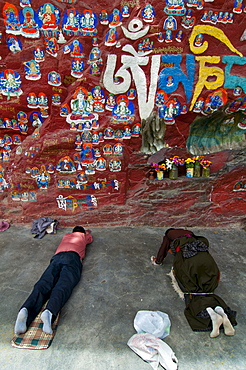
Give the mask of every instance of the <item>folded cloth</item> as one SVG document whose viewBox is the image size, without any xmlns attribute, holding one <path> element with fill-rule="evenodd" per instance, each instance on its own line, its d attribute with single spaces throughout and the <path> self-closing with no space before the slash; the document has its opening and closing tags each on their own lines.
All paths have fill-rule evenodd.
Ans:
<svg viewBox="0 0 246 370">
<path fill-rule="evenodd" d="M 189 258 L 194 256 L 199 252 L 208 252 L 208 247 L 206 244 L 199 240 L 196 240 L 191 243 L 183 245 L 185 246 L 181 249 L 182 251 L 184 259 L 185 258 Z"/>
<path fill-rule="evenodd" d="M 194 256 L 199 252 L 208 252 L 209 250 L 209 244 L 208 240 L 204 237 L 200 236 L 191 236 L 185 235 L 172 241 L 171 246 L 170 246 L 173 253 L 174 254 L 175 254 L 181 250 L 184 258 L 189 258 Z"/>
<path fill-rule="evenodd" d="M 49 217 L 42 217 L 34 221 L 33 222 L 31 232 L 32 234 L 36 234 L 34 238 L 38 238 L 39 239 L 43 238 L 46 233 L 47 233 L 47 228 L 49 232 L 49 230 L 50 224 L 51 226 L 54 222 L 56 226 L 57 225 L 58 221 Z M 53 225 L 53 229 L 54 231 L 54 227 Z"/>
</svg>

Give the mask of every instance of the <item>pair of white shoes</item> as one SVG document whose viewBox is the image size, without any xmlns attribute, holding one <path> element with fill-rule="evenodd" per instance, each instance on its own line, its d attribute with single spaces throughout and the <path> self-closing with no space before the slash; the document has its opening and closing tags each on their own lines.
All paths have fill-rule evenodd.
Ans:
<svg viewBox="0 0 246 370">
<path fill-rule="evenodd" d="M 210 338 L 214 338 L 220 335 L 220 327 L 223 323 L 224 330 L 224 334 L 228 336 L 232 336 L 235 334 L 235 330 L 227 316 L 222 307 L 218 306 L 213 310 L 210 306 L 206 309 L 212 321 L 213 330 L 210 334 Z"/>
</svg>

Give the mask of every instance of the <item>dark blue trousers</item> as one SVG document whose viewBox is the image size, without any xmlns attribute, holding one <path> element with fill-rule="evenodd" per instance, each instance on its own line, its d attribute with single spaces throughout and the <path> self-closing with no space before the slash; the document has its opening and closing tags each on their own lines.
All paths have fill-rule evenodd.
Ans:
<svg viewBox="0 0 246 370">
<path fill-rule="evenodd" d="M 73 288 L 77 285 L 80 280 L 83 267 L 79 255 L 75 252 L 62 252 L 53 256 L 49 265 L 42 275 L 38 282 L 34 286 L 33 290 L 21 308 L 25 307 L 28 311 L 27 327 L 29 326 L 36 316 L 37 316 L 45 302 L 48 300 L 46 308 L 54 315 L 53 318 L 54 320 L 71 295 Z"/>
</svg>

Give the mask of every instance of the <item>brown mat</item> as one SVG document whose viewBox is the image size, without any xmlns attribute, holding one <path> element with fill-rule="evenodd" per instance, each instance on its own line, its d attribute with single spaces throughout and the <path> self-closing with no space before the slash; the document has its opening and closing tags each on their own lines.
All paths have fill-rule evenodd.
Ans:
<svg viewBox="0 0 246 370">
<path fill-rule="evenodd" d="M 53 324 L 52 323 L 53 334 L 47 334 L 42 331 L 43 323 L 40 318 L 42 310 L 31 324 L 28 329 L 26 333 L 18 335 L 15 335 L 11 341 L 11 344 L 13 347 L 25 349 L 32 349 L 36 350 L 45 349 L 49 348 L 53 340 L 56 333 L 57 327 L 58 326 L 59 314 L 57 317 Z"/>
</svg>

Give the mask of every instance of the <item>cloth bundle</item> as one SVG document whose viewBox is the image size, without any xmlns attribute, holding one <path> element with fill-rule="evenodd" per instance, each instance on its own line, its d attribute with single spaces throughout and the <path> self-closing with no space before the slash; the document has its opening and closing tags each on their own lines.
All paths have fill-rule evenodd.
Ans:
<svg viewBox="0 0 246 370">
<path fill-rule="evenodd" d="M 164 342 L 160 339 L 151 334 L 147 333 L 139 333 L 141 334 L 136 334 L 131 337 L 127 343 L 130 348 L 144 360 L 150 364 L 154 370 L 158 369 L 159 363 L 166 370 L 178 370 L 178 361 L 174 353 L 170 347 Z"/>
<path fill-rule="evenodd" d="M 0 221 L 0 232 L 7 230 L 9 227 L 9 223 L 4 221 Z"/>
<path fill-rule="evenodd" d="M 32 234 L 36 234 L 34 238 L 36 238 L 40 239 L 44 237 L 46 233 L 53 234 L 55 235 L 58 222 L 56 219 L 53 219 L 49 217 L 43 217 L 33 221 L 31 232 Z"/>
</svg>

